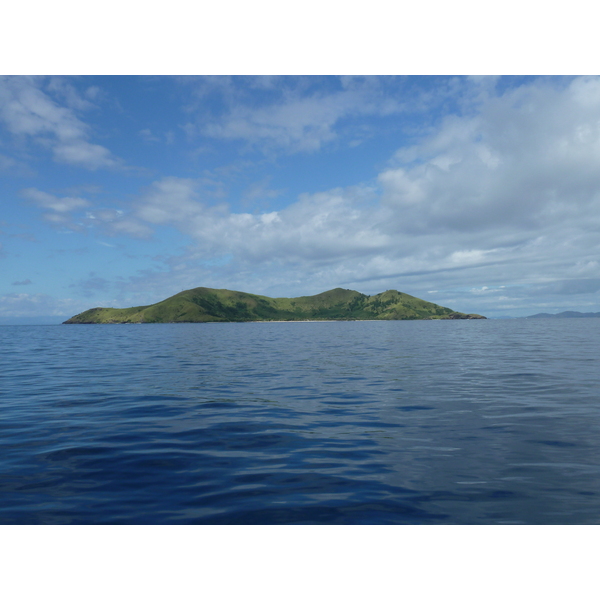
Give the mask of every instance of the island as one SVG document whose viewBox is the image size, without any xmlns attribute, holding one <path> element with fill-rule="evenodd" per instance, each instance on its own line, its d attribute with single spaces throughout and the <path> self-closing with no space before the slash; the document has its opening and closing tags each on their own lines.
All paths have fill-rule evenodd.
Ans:
<svg viewBox="0 0 600 600">
<path fill-rule="evenodd" d="M 584 313 L 577 311 L 564 311 L 556 314 L 544 313 L 540 313 L 524 317 L 529 319 L 534 318 L 600 318 L 600 312 L 588 312 Z"/>
<path fill-rule="evenodd" d="M 128 308 L 93 308 L 67 319 L 64 324 L 188 323 L 272 321 L 388 320 L 423 320 L 486 319 L 482 315 L 461 313 L 395 290 L 389 290 L 373 296 L 366 295 L 353 290 L 338 288 L 315 295 L 292 298 L 274 298 L 237 291 L 199 287 L 181 292 L 155 304 Z"/>
</svg>

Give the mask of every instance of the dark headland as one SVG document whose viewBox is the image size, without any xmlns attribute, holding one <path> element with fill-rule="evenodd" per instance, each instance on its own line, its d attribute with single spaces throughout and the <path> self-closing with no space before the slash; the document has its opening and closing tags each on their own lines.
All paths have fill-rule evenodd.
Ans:
<svg viewBox="0 0 600 600">
<path fill-rule="evenodd" d="M 282 321 L 331 320 L 398 320 L 437 319 L 485 319 L 482 315 L 461 313 L 392 289 L 373 296 L 364 295 L 356 291 L 338 288 L 312 296 L 293 298 L 273 298 L 236 291 L 200 287 L 184 291 L 155 304 L 122 309 L 114 308 L 93 308 L 68 319 L 64 324 L 156 323 Z"/>
</svg>

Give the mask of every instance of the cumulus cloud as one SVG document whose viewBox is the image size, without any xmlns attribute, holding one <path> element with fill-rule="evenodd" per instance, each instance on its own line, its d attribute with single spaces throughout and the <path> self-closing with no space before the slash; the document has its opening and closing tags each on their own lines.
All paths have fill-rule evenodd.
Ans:
<svg viewBox="0 0 600 600">
<path fill-rule="evenodd" d="M 193 238 L 199 248 L 209 256 L 226 253 L 236 255 L 240 260 L 267 261 L 275 257 L 279 260 L 306 260 L 326 261 L 342 256 L 354 256 L 377 252 L 388 243 L 387 236 L 377 231 L 374 221 L 361 212 L 360 205 L 372 196 L 372 190 L 365 188 L 338 190 L 312 195 L 302 195 L 297 202 L 282 210 L 259 214 L 231 212 L 226 205 L 210 206 L 203 201 L 201 184 L 196 180 L 168 177 L 154 183 L 138 203 L 136 217 L 150 224 L 175 226 Z"/>
<path fill-rule="evenodd" d="M 417 145 L 400 151 L 396 157 L 396 164 L 379 175 L 384 202 L 403 211 L 405 231 L 478 231 L 490 229 L 532 230 L 580 218 L 585 213 L 594 213 L 600 199 L 600 173 L 598 166 L 600 159 L 600 93 L 598 79 L 575 79 L 565 89 L 563 81 L 543 81 L 518 87 L 500 96 L 489 97 L 482 101 L 476 115 L 448 117 L 437 132 Z"/>
<path fill-rule="evenodd" d="M 42 78 L 11 76 L 13 77 L 0 77 L 0 122 L 14 135 L 32 139 L 43 147 L 51 148 L 55 161 L 91 169 L 119 167 L 120 161 L 110 151 L 102 146 L 89 142 L 91 130 L 77 115 L 76 111 L 90 108 L 92 104 L 87 100 L 80 97 L 72 86 L 55 78 L 50 80 L 44 91 Z M 64 105 L 59 104 L 58 100 L 62 100 Z M 54 93 L 55 99 L 49 94 Z"/>
</svg>

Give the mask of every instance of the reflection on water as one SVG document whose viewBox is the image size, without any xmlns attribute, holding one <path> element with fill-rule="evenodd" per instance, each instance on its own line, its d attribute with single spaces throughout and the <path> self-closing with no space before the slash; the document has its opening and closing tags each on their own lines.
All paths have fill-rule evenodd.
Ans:
<svg viewBox="0 0 600 600">
<path fill-rule="evenodd" d="M 560 320 L 203 324 L 124 326 L 0 326 L 0 523 L 355 523 L 390 524 L 597 523 L 600 519 L 600 335 L 600 319 Z"/>
</svg>

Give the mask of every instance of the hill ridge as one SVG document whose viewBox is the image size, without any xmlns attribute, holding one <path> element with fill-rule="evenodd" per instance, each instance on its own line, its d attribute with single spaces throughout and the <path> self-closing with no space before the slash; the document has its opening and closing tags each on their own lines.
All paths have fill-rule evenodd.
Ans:
<svg viewBox="0 0 600 600">
<path fill-rule="evenodd" d="M 525 317 L 526 318 L 600 318 L 600 312 L 590 312 L 568 311 L 562 311 L 562 312 L 553 314 L 551 313 L 539 313 Z"/>
<path fill-rule="evenodd" d="M 445 319 L 485 319 L 481 315 L 461 313 L 396 290 L 390 290 L 371 296 L 350 289 L 336 288 L 311 296 L 302 296 L 294 298 L 274 298 L 232 290 L 198 287 L 183 291 L 154 304 L 127 308 L 92 308 L 68 319 L 64 324 L 217 322 L 332 320 L 400 320 Z"/>
</svg>

